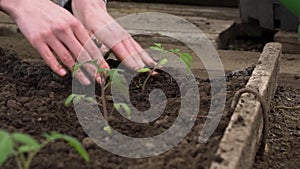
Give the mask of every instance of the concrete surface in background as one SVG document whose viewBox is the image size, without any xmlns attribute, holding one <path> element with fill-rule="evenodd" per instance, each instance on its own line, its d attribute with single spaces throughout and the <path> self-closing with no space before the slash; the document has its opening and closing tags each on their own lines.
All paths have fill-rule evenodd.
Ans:
<svg viewBox="0 0 300 169">
<path fill-rule="evenodd" d="M 277 42 L 282 43 L 283 47 L 283 52 L 285 53 L 289 53 L 300 54 L 300 46 L 298 37 L 298 33 L 280 31 L 275 34 L 274 39 Z"/>
</svg>

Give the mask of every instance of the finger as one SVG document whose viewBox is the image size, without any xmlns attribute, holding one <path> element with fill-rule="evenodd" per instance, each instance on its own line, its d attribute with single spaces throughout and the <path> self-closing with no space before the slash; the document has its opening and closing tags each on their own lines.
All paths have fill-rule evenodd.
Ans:
<svg viewBox="0 0 300 169">
<path fill-rule="evenodd" d="M 109 54 L 110 49 L 105 45 L 103 43 L 100 49 L 100 50 L 102 54 L 102 56 L 105 56 L 108 52 Z"/>
<path fill-rule="evenodd" d="M 97 59 L 96 64 L 100 67 L 104 69 L 110 69 L 109 65 L 107 63 L 102 55 L 100 50 L 99 49 L 94 43 L 94 42 L 91 38 L 89 39 L 88 39 L 84 45 L 84 46 L 86 50 L 84 50 L 82 51 L 82 55 L 83 57 L 77 60 L 86 61 L 88 61 L 92 56 L 92 59 Z M 100 74 L 98 73 L 97 72 L 98 67 L 94 66 L 96 65 L 89 64 L 84 65 L 84 66 L 87 71 L 98 83 L 102 83 L 102 80 Z"/>
<path fill-rule="evenodd" d="M 58 62 L 57 60 L 49 48 L 44 42 L 41 41 L 37 43 L 33 43 L 33 45 L 41 55 L 46 64 L 56 73 L 61 76 L 65 76 L 67 72 L 66 71 Z"/>
<path fill-rule="evenodd" d="M 123 61 L 126 59 L 125 65 L 130 68 L 134 70 L 139 70 L 139 69 L 144 67 L 145 65 L 144 61 L 142 57 L 143 56 L 149 65 L 155 65 L 155 63 L 149 56 L 145 55 L 145 53 L 144 52 L 140 53 L 139 52 L 144 50 L 138 45 L 136 46 L 139 47 L 139 50 L 136 49 L 135 46 L 137 43 L 132 43 L 133 40 L 128 32 L 121 27 L 117 22 L 114 21 L 110 23 L 105 25 L 101 28 L 95 32 L 96 37 L 102 41 L 107 47 L 113 50 L 113 51 L 117 56 L 119 60 Z"/>
<path fill-rule="evenodd" d="M 85 44 L 84 46 L 86 50 L 90 56 L 91 57 L 94 59 L 97 59 L 97 62 L 96 62 L 100 67 L 105 69 L 109 69 L 109 67 L 102 54 L 100 49 L 95 45 L 94 41 L 90 38 Z"/>
<path fill-rule="evenodd" d="M 117 55 L 118 59 L 123 60 L 128 57 L 132 57 L 130 59 L 135 61 L 126 65 L 130 68 L 134 67 L 133 70 L 136 70 L 141 68 L 145 66 L 144 60 L 148 62 L 146 63 L 150 65 L 155 65 L 155 63 L 148 55 L 141 51 L 143 51 L 143 50 L 132 38 L 129 33 L 116 22 L 114 21 L 104 26 L 96 32 L 95 33 L 95 34 L 99 40 L 100 39 L 107 47 L 112 49 L 116 55 Z M 142 53 L 139 54 L 139 52 L 142 52 Z"/>
<path fill-rule="evenodd" d="M 87 60 L 88 58 L 87 54 L 88 56 L 88 53 L 90 57 L 89 58 L 97 59 L 97 60 L 96 64 L 105 69 L 110 69 L 109 65 L 108 65 L 103 56 L 101 52 L 97 46 L 89 35 L 87 31 L 85 30 L 83 26 L 79 25 L 77 26 L 75 26 L 74 29 L 75 35 L 79 41 L 84 47 L 86 50 L 85 52 L 83 48 L 83 57 L 78 59 L 81 60 Z M 97 72 L 97 68 L 95 66 L 87 65 L 85 68 L 94 79 L 100 84 L 103 82 L 99 73 L 94 73 Z"/>
<path fill-rule="evenodd" d="M 124 64 L 129 68 L 133 70 L 137 70 L 143 67 L 145 65 L 140 62 L 139 64 L 135 59 L 134 59 L 123 44 L 122 41 L 130 36 L 127 31 L 124 30 L 116 21 L 110 23 L 105 25 L 97 31 L 95 32 L 95 36 L 103 42 L 109 49 L 112 49 L 117 56 L 120 61 L 123 61 L 123 65 Z"/>
<path fill-rule="evenodd" d="M 109 67 L 102 55 L 101 50 L 97 47 L 92 39 L 89 35 L 88 33 L 82 25 L 76 25 L 78 26 L 74 26 L 74 32 L 76 37 L 79 41 L 84 47 L 84 48 L 88 53 L 92 59 L 97 59 L 97 63 L 99 64 L 101 68 L 104 68 L 109 69 Z M 104 62 L 106 63 L 101 63 Z"/>
<path fill-rule="evenodd" d="M 154 66 L 158 64 L 149 56 L 149 54 L 134 40 L 131 36 L 130 39 L 132 46 L 134 46 L 135 50 L 139 52 L 139 55 L 145 64 L 149 66 Z"/>
<path fill-rule="evenodd" d="M 123 44 L 120 43 L 120 44 L 115 45 L 112 49 L 117 56 L 120 61 L 122 61 L 123 64 L 129 68 L 136 71 L 143 67 L 143 65 L 139 65 L 133 58 L 127 50 L 123 45 Z"/>
<path fill-rule="evenodd" d="M 73 66 L 77 63 L 75 61 L 69 52 L 62 43 L 55 38 L 51 37 L 48 38 L 48 43 L 50 47 L 58 56 L 63 63 L 65 65 L 72 71 Z M 89 85 L 90 83 L 89 79 L 88 79 L 82 71 L 83 70 L 79 69 L 75 72 L 75 77 L 81 84 L 85 85 Z"/>
<path fill-rule="evenodd" d="M 130 37 L 123 41 L 124 46 L 126 46 L 129 52 L 131 57 L 138 63 L 140 67 L 137 69 L 140 69 L 144 67 L 145 65 L 145 61 L 147 61 L 147 65 L 153 67 L 158 64 L 147 54 L 147 52 L 131 37 Z M 155 75 L 159 74 L 155 71 L 150 73 L 152 74 L 150 75 Z"/>
<path fill-rule="evenodd" d="M 82 45 L 71 31 L 67 31 L 63 33 L 65 34 L 59 34 L 60 37 L 62 41 L 68 48 L 71 51 L 78 62 L 86 62 L 92 60 L 91 56 L 89 54 Z M 97 77 L 96 73 L 97 71 L 96 67 L 89 64 L 84 64 L 83 66 L 91 76 L 92 78 L 96 78 Z M 100 53 L 99 50 L 98 53 Z M 98 80 L 97 78 L 96 80 Z M 101 59 L 101 56 L 100 57 Z"/>
<path fill-rule="evenodd" d="M 85 29 L 79 25 L 74 27 L 75 31 L 74 30 L 75 34 L 69 31 L 64 35 L 61 36 L 67 36 L 70 38 L 63 37 L 63 39 L 65 39 L 64 43 L 68 45 L 67 46 L 77 58 L 75 59 L 79 62 L 86 62 L 91 60 L 92 59 L 97 59 L 97 63 L 100 67 L 105 69 L 109 69 L 109 65 L 106 62 L 101 53 L 99 49 L 94 43 L 94 42 L 90 37 Z M 94 65 L 88 64 L 84 65 L 83 66 L 92 77 L 99 83 L 103 82 L 102 81 L 100 77 L 99 73 L 97 73 L 97 69 Z"/>
<path fill-rule="evenodd" d="M 139 51 L 135 49 L 137 48 L 134 47 L 134 45 L 131 40 L 131 38 L 132 37 L 128 38 L 122 41 L 123 46 L 126 48 L 129 53 L 130 56 L 133 57 L 133 58 L 140 67 L 141 68 L 145 66 L 145 65 L 142 59 L 141 59 Z"/>
<path fill-rule="evenodd" d="M 145 64 L 152 67 L 156 66 L 157 64 L 148 54 L 135 40 L 131 37 L 129 39 L 131 43 L 131 45 L 136 49 L 134 50 L 138 51 L 138 56 L 143 62 Z M 159 74 L 155 71 L 152 71 L 151 74 L 152 75 L 156 75 Z"/>
</svg>

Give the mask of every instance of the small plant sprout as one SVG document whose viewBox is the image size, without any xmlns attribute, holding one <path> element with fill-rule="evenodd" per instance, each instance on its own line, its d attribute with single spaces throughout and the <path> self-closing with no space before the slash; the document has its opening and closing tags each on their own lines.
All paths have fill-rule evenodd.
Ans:
<svg viewBox="0 0 300 169">
<path fill-rule="evenodd" d="M 144 73 L 149 72 L 149 73 L 144 82 L 143 83 L 142 88 L 142 92 L 144 92 L 146 84 L 152 73 L 155 72 L 156 69 L 161 66 L 165 65 L 168 61 L 165 57 L 164 59 L 163 59 L 156 65 L 151 69 L 149 68 L 143 68 L 137 71 L 140 73 Z"/>
<path fill-rule="evenodd" d="M 171 53 L 175 54 L 179 56 L 181 62 L 185 63 L 186 67 L 186 71 L 188 75 L 190 73 L 191 65 L 191 61 L 193 60 L 192 56 L 188 53 L 181 53 L 181 50 L 179 49 L 172 49 L 168 50 L 163 47 L 161 43 L 155 43 L 154 45 L 150 47 L 150 49 L 161 52 L 161 55 L 169 53 Z M 149 68 L 143 68 L 138 71 L 140 73 L 144 73 L 149 72 L 149 73 L 144 82 L 142 86 L 142 92 L 144 92 L 145 86 L 152 73 L 156 71 L 155 70 L 161 66 L 165 65 L 168 61 L 166 58 L 162 58 L 164 59 L 160 60 L 158 64 L 151 69 Z"/>
<path fill-rule="evenodd" d="M 112 108 L 110 114 L 108 111 L 106 94 L 105 93 L 106 89 L 114 83 L 117 88 L 121 91 L 125 91 L 125 84 L 122 77 L 121 76 L 120 72 L 124 71 L 120 69 L 106 69 L 100 68 L 98 64 L 96 62 L 98 61 L 96 59 L 85 62 L 78 63 L 73 66 L 72 72 L 73 78 L 74 76 L 76 71 L 80 68 L 85 64 L 93 64 L 97 69 L 97 73 L 99 73 L 101 78 L 104 81 L 100 84 L 101 92 L 101 104 L 97 104 L 102 106 L 104 118 L 106 122 L 106 126 L 102 129 L 105 131 L 110 135 L 112 131 L 109 125 L 108 116 L 113 113 L 115 107 L 119 108 L 121 107 L 129 114 L 130 110 L 128 106 L 124 103 L 116 103 L 114 104 L 114 108 Z M 73 104 L 77 104 L 82 100 L 90 101 L 94 101 L 94 98 L 85 96 L 86 95 L 80 95 L 72 93 L 72 94 L 67 97 L 65 104 L 66 106 L 70 106 L 70 105 L 73 100 Z"/>
<path fill-rule="evenodd" d="M 164 48 L 161 43 L 154 43 L 154 45 L 149 48 L 152 49 L 156 51 L 159 51 L 163 53 L 168 53 L 169 51 Z"/>
<path fill-rule="evenodd" d="M 128 105 L 124 103 L 115 103 L 114 106 L 115 109 L 119 111 L 120 111 L 122 107 L 123 111 L 124 109 L 128 116 L 131 116 L 131 111 Z"/>
<path fill-rule="evenodd" d="M 39 151 L 48 144 L 55 141 L 60 140 L 66 141 L 67 143 L 77 151 L 86 162 L 89 162 L 89 156 L 86 151 L 82 146 L 80 142 L 75 138 L 70 136 L 53 132 L 49 134 L 44 134 L 45 140 L 40 143 L 35 139 L 29 135 L 21 133 L 9 133 L 0 129 L 0 167 L 5 163 L 7 159 L 11 157 L 15 157 L 17 163 L 18 169 L 29 169 L 32 161 Z"/>
<path fill-rule="evenodd" d="M 95 100 L 91 97 L 88 97 L 84 95 L 72 94 L 70 95 L 69 95 L 65 102 L 65 106 L 68 107 L 69 107 L 69 105 L 70 107 L 72 100 L 75 105 L 79 103 L 81 100 L 85 100 L 91 102 Z"/>
<path fill-rule="evenodd" d="M 191 62 L 193 59 L 193 57 L 188 53 L 187 52 L 183 53 L 182 53 L 180 49 L 172 49 L 168 50 L 163 47 L 160 43 L 155 43 L 154 45 L 149 48 L 157 51 L 161 51 L 161 54 L 166 53 L 164 54 L 168 53 L 172 53 L 175 54 L 179 56 L 181 62 L 185 63 L 186 67 L 187 74 L 188 73 L 190 73 L 191 66 Z"/>
</svg>

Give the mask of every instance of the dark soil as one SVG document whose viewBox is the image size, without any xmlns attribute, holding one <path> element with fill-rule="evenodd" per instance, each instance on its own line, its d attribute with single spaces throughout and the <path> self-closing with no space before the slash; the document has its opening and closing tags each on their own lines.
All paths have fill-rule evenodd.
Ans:
<svg viewBox="0 0 300 169">
<path fill-rule="evenodd" d="M 282 86 L 279 86 L 276 92 L 274 99 L 272 100 L 270 114 L 270 128 L 268 136 L 268 149 L 264 156 L 262 157 L 257 156 L 255 166 L 254 164 L 254 169 L 267 169 L 265 168 L 274 169 L 300 169 L 300 117 L 300 89 L 295 89 Z"/>
<path fill-rule="evenodd" d="M 82 141 L 88 152 L 91 158 L 91 162 L 86 164 L 80 156 L 64 142 L 57 142 L 45 147 L 37 156 L 33 161 L 32 168 L 36 169 L 57 168 L 71 169 L 104 168 L 129 168 L 134 169 L 147 168 L 165 168 L 169 169 L 174 168 L 186 169 L 191 168 L 196 169 L 209 168 L 211 162 L 217 159 L 214 155 L 224 131 L 229 121 L 231 114 L 226 113 L 230 105 L 233 93 L 239 89 L 244 87 L 250 76 L 253 68 L 242 71 L 232 72 L 227 75 L 227 99 L 225 111 L 218 127 L 210 139 L 205 144 L 198 144 L 199 133 L 203 126 L 210 104 L 210 84 L 208 79 L 198 79 L 199 85 L 198 84 L 201 102 L 199 115 L 192 130 L 179 145 L 167 152 L 161 155 L 149 158 L 135 159 L 126 158 L 111 154 L 92 143 L 86 142 L 87 136 L 83 130 L 72 107 L 66 108 L 64 105 L 65 100 L 71 92 L 71 86 L 72 82 L 69 75 L 63 78 L 57 76 L 46 66 L 42 63 L 27 63 L 23 61 L 14 53 L 0 48 L 0 129 L 12 132 L 18 131 L 33 135 L 37 139 L 42 140 L 41 134 L 55 131 L 73 136 Z M 112 125 L 127 134 L 133 136 L 140 137 L 159 134 L 167 129 L 174 121 L 177 116 L 178 110 L 180 106 L 180 94 L 178 91 L 178 86 L 171 78 L 168 74 L 162 72 L 159 76 L 151 77 L 148 83 L 148 92 L 153 88 L 160 88 L 165 92 L 169 102 L 164 114 L 157 121 L 141 126 L 134 124 L 128 128 L 128 123 L 124 123 L 120 116 L 115 115 L 111 117 Z M 145 110 L 149 108 L 149 104 L 140 88 L 134 85 L 140 79 L 144 79 L 146 75 L 142 75 L 131 82 L 130 95 L 132 103 L 136 105 L 139 110 Z M 6 169 L 17 169 L 15 160 L 9 159 L 3 168 Z"/>
<path fill-rule="evenodd" d="M 238 36 L 234 39 L 229 42 L 228 46 L 228 50 L 249 51 L 258 52 L 262 52 L 264 47 L 267 43 L 275 41 L 273 39 L 274 34 L 269 35 L 263 35 L 260 37 L 242 36 Z"/>
<path fill-rule="evenodd" d="M 225 31 L 224 33 L 226 32 L 230 34 L 231 36 L 228 43 L 224 49 L 230 50 L 247 51 L 262 52 L 263 49 L 266 44 L 274 41 L 274 37 L 276 33 L 276 31 L 262 28 L 260 26 L 259 27 L 257 22 L 251 23 L 253 22 L 248 22 L 250 23 L 237 23 L 231 28 Z"/>
</svg>

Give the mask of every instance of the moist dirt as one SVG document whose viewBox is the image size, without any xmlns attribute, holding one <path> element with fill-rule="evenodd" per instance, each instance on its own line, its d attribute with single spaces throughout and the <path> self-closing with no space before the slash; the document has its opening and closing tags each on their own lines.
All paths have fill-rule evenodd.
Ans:
<svg viewBox="0 0 300 169">
<path fill-rule="evenodd" d="M 194 126 L 189 134 L 176 146 L 172 149 L 158 156 L 139 159 L 134 159 L 122 157 L 113 154 L 102 149 L 88 139 L 79 122 L 73 107 L 66 108 L 64 104 L 65 100 L 71 92 L 72 80 L 70 74 L 63 78 L 56 76 L 44 63 L 34 63 L 26 62 L 19 58 L 17 54 L 8 50 L 0 48 L 0 129 L 12 132 L 23 132 L 32 135 L 37 139 L 41 141 L 43 139 L 40 135 L 53 131 L 70 135 L 79 139 L 87 150 L 92 160 L 88 164 L 72 149 L 65 142 L 58 142 L 52 143 L 41 150 L 33 161 L 31 167 L 34 169 L 55 168 L 76 169 L 114 168 L 128 168 L 132 169 L 149 168 L 179 168 L 194 169 L 209 168 L 211 162 L 218 159 L 215 155 L 220 140 L 232 114 L 226 113 L 229 108 L 234 92 L 244 87 L 248 80 L 254 67 L 249 68 L 243 71 L 236 71 L 227 74 L 227 98 L 225 110 L 218 127 L 210 138 L 206 143 L 200 144 L 198 141 L 199 134 L 206 119 L 211 101 L 210 85 L 210 81 L 206 79 L 197 79 L 200 97 L 200 103 L 199 112 Z M 135 124 L 126 120 L 116 113 L 112 114 L 110 118 L 111 126 L 128 135 L 135 137 L 144 137 L 156 135 L 168 129 L 176 119 L 180 105 L 181 93 L 179 91 L 179 87 L 170 75 L 161 71 L 159 75 L 151 77 L 148 82 L 144 94 L 141 90 L 139 83 L 145 79 L 146 75 L 144 74 L 134 78 L 130 85 L 130 98 L 133 105 L 140 110 L 147 110 L 150 105 L 147 99 L 149 92 L 155 88 L 159 88 L 165 92 L 168 102 L 164 113 L 156 121 L 141 125 Z M 10 158 L 3 167 L 5 169 L 13 169 L 17 168 L 15 160 Z M 108 106 L 112 108 L 112 101 L 108 101 Z M 95 93 L 99 93 L 97 88 Z"/>
<path fill-rule="evenodd" d="M 299 119 L 300 111 L 300 90 L 298 89 L 282 86 L 278 86 L 275 96 L 271 103 L 271 106 L 269 118 L 270 122 L 270 129 L 268 135 L 268 139 L 267 143 L 268 147 L 263 157 L 257 156 L 255 164 L 253 169 L 267 169 L 265 168 L 274 169 L 299 169 L 300 167 L 300 128 L 300 117 Z"/>
</svg>

